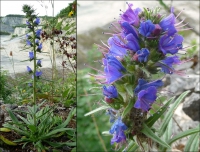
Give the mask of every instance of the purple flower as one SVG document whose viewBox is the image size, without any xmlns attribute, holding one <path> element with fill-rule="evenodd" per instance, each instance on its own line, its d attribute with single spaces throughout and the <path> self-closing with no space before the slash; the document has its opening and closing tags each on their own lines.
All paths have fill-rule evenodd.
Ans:
<svg viewBox="0 0 200 152">
<path fill-rule="evenodd" d="M 118 130 L 120 131 L 113 134 L 113 138 L 111 140 L 111 145 L 115 143 L 116 142 L 117 143 L 121 143 L 122 141 L 122 143 L 126 141 L 126 137 L 123 130 Z"/>
<path fill-rule="evenodd" d="M 122 24 L 121 22 L 121 25 L 123 29 L 122 33 L 122 37 L 126 37 L 127 35 L 131 33 L 132 35 L 133 33 L 133 35 L 136 39 L 140 39 L 138 37 L 138 33 L 136 29 L 127 22 L 123 22 Z"/>
<path fill-rule="evenodd" d="M 119 79 L 123 76 L 122 71 L 126 71 L 126 70 L 123 66 L 115 57 L 108 55 L 107 57 L 102 59 L 103 60 L 104 70 L 106 81 L 105 83 L 110 84 Z"/>
<path fill-rule="evenodd" d="M 124 133 L 124 130 L 126 130 L 129 128 L 122 122 L 121 117 L 118 117 L 118 118 L 114 123 L 111 128 L 109 132 L 112 134 L 114 134 L 112 139 L 111 140 L 111 144 L 114 144 L 114 142 L 121 143 L 119 142 L 124 142 L 126 139 L 126 137 Z"/>
<path fill-rule="evenodd" d="M 31 73 L 33 72 L 31 68 L 28 66 L 27 65 L 27 70 L 30 74 Z"/>
<path fill-rule="evenodd" d="M 121 22 L 127 22 L 132 25 L 137 26 L 139 25 L 139 20 L 140 22 L 138 14 L 142 11 L 140 8 L 133 9 L 131 8 L 133 5 L 134 4 L 130 4 L 126 3 L 128 4 L 128 8 L 123 14 L 122 13 L 120 17 L 121 17 L 120 23 Z"/>
<path fill-rule="evenodd" d="M 147 21 L 141 23 L 139 29 L 138 29 L 140 34 L 144 36 L 145 37 L 149 37 L 154 30 L 155 29 L 155 25 L 153 24 L 151 20 L 147 20 Z"/>
<path fill-rule="evenodd" d="M 160 39 L 159 42 L 159 50 L 163 52 L 164 56 L 165 55 L 168 53 L 172 54 L 176 54 L 180 48 L 181 50 L 182 48 L 183 37 L 180 35 L 176 34 L 172 36 L 163 35 Z"/>
<path fill-rule="evenodd" d="M 27 27 L 31 29 L 32 27 L 30 23 L 31 22 L 26 21 L 26 25 L 29 26 Z"/>
<path fill-rule="evenodd" d="M 155 36 L 159 36 L 162 30 L 162 29 L 159 24 L 155 24 L 155 28 L 153 32 L 151 33 Z"/>
<path fill-rule="evenodd" d="M 31 46 L 32 47 L 33 46 L 31 42 L 28 40 L 26 40 L 27 45 Z"/>
<path fill-rule="evenodd" d="M 43 29 L 40 29 L 36 30 L 35 34 L 36 32 L 36 37 L 39 38 L 40 38 L 40 37 L 42 30 Z"/>
<path fill-rule="evenodd" d="M 35 75 L 38 77 L 42 75 L 42 71 L 36 71 Z"/>
<path fill-rule="evenodd" d="M 37 38 L 35 41 L 36 45 L 39 45 L 39 40 Z"/>
<path fill-rule="evenodd" d="M 127 49 L 123 47 L 126 45 L 117 37 L 119 36 L 114 35 L 114 36 L 109 38 L 108 41 L 109 46 L 110 46 L 109 50 L 109 54 L 117 57 L 118 56 L 123 58 L 126 54 L 127 53 Z"/>
<path fill-rule="evenodd" d="M 28 86 L 31 87 L 34 85 L 32 83 L 28 83 Z"/>
<path fill-rule="evenodd" d="M 147 81 L 143 79 L 139 79 L 138 82 L 138 84 L 134 90 L 134 93 L 137 94 L 139 93 L 137 92 L 141 92 L 140 91 L 148 88 L 149 87 L 153 86 L 157 88 L 163 86 L 163 84 L 162 80 L 158 80 L 154 81 L 148 83 Z"/>
<path fill-rule="evenodd" d="M 127 35 L 126 38 L 127 42 L 126 47 L 131 50 L 131 51 L 136 52 L 140 49 L 140 46 L 137 38 L 134 37 L 132 33 L 131 33 Z"/>
<path fill-rule="evenodd" d="M 37 66 L 42 67 L 41 62 L 41 60 L 38 60 L 37 62 Z"/>
<path fill-rule="evenodd" d="M 107 86 L 103 86 L 103 95 L 107 97 L 108 98 L 117 98 L 118 97 L 118 93 L 116 87 L 111 85 L 112 86 L 105 87 Z"/>
<path fill-rule="evenodd" d="M 40 22 L 40 18 L 35 18 L 37 19 L 33 22 L 37 25 L 39 25 Z"/>
<path fill-rule="evenodd" d="M 37 49 L 38 52 L 41 52 L 42 47 L 42 43 L 40 43 Z"/>
<path fill-rule="evenodd" d="M 151 106 L 156 99 L 157 98 L 156 94 L 157 92 L 156 87 L 152 86 L 151 86 L 145 90 L 141 90 L 138 94 L 138 98 L 136 102 L 135 103 L 134 107 L 138 109 L 140 109 L 144 111 L 148 111 L 151 107 Z"/>
<path fill-rule="evenodd" d="M 114 123 L 115 119 L 116 110 L 109 108 L 108 110 L 107 108 L 106 114 L 110 116 L 110 123 Z"/>
<path fill-rule="evenodd" d="M 27 34 L 26 33 L 26 38 L 29 39 L 31 38 L 31 36 Z"/>
<path fill-rule="evenodd" d="M 156 65 L 161 67 L 161 71 L 167 74 L 173 74 L 174 70 L 175 71 L 173 67 L 171 67 L 175 64 L 180 64 L 181 62 L 178 56 L 169 56 L 171 57 L 167 57 L 163 60 L 162 60 L 158 63 Z"/>
<path fill-rule="evenodd" d="M 149 54 L 149 50 L 145 48 L 141 48 L 143 49 L 137 51 L 135 55 L 134 53 L 134 58 L 140 62 L 147 62 L 147 61 Z"/>
<path fill-rule="evenodd" d="M 30 61 L 34 59 L 34 52 L 29 52 L 29 55 Z"/>
<path fill-rule="evenodd" d="M 162 29 L 162 30 L 166 32 L 166 30 L 169 36 L 174 35 L 177 31 L 174 24 L 175 24 L 176 20 L 176 19 L 173 13 L 170 14 L 170 15 L 162 19 L 159 24 Z"/>
</svg>

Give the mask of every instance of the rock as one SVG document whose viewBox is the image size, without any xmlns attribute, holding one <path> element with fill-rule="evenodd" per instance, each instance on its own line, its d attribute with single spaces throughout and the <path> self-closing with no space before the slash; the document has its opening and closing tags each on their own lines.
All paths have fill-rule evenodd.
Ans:
<svg viewBox="0 0 200 152">
<path fill-rule="evenodd" d="M 195 73 L 199 75 L 200 73 L 200 63 L 199 63 L 195 66 L 194 71 Z"/>
<path fill-rule="evenodd" d="M 195 121 L 199 121 L 199 113 L 200 99 L 200 95 L 197 93 L 192 93 L 190 96 L 185 99 L 183 106 L 183 111 L 190 117 Z"/>
<path fill-rule="evenodd" d="M 200 82 L 198 82 L 196 86 L 194 91 L 197 92 L 199 92 L 200 90 Z"/>
<path fill-rule="evenodd" d="M 188 62 L 183 63 L 176 66 L 175 67 L 176 70 L 183 70 L 188 69 L 192 67 L 193 63 L 192 61 L 188 61 Z"/>
</svg>

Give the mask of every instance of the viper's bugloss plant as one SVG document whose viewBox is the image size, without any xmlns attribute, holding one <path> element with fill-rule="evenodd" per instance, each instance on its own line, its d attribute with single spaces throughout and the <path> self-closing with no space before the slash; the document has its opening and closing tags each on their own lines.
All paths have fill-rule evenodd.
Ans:
<svg viewBox="0 0 200 152">
<path fill-rule="evenodd" d="M 174 108 L 172 105 L 171 112 L 164 118 L 167 122 L 163 122 L 159 129 L 154 130 L 153 125 L 164 114 L 173 98 L 165 102 L 160 103 L 160 98 L 168 96 L 167 92 L 161 91 L 164 83 L 162 78 L 167 74 L 177 74 L 182 75 L 185 71 L 177 71 L 174 67 L 174 65 L 183 63 L 179 57 L 179 53 L 186 51 L 183 47 L 183 36 L 179 35 L 178 31 L 185 30 L 181 24 L 182 22 L 178 23 L 172 9 L 170 15 L 166 17 L 159 13 L 159 8 L 152 9 L 146 8 L 142 9 L 138 8 L 132 9 L 133 4 L 127 3 L 128 9 L 121 13 L 119 19 L 110 25 L 114 32 L 108 40 L 108 44 L 98 45 L 98 50 L 102 52 L 103 56 L 102 63 L 104 70 L 100 71 L 98 75 L 91 74 L 101 86 L 103 83 L 102 92 L 105 105 L 86 114 L 86 116 L 100 110 L 107 110 L 107 113 L 110 117 L 110 123 L 113 123 L 110 131 L 105 133 L 112 135 L 111 144 L 116 143 L 118 148 L 120 148 L 124 151 L 133 151 L 139 148 L 143 151 L 147 151 L 156 148 L 162 151 L 170 150 L 171 141 L 170 137 L 165 141 L 162 136 L 166 130 L 168 123 L 172 117 L 172 114 L 175 109 L 177 104 L 186 96 L 188 92 L 183 93 L 174 103 Z M 158 143 L 158 146 L 152 146 L 153 141 Z M 107 35 L 111 33 L 103 33 Z"/>
</svg>

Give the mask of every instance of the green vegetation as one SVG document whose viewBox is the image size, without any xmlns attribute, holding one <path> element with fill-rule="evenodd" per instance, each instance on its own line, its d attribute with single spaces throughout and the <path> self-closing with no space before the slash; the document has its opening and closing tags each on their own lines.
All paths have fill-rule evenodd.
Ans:
<svg viewBox="0 0 200 152">
<path fill-rule="evenodd" d="M 10 35 L 10 33 L 9 32 L 1 31 L 0 30 L 0 35 Z"/>
<path fill-rule="evenodd" d="M 25 15 L 14 14 L 10 14 L 5 16 L 6 17 L 18 17 L 25 18 Z"/>
</svg>

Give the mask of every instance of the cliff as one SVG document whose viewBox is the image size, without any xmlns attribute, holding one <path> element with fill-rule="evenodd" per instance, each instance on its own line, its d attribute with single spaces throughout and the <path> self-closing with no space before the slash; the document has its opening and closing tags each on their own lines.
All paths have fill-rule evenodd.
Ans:
<svg viewBox="0 0 200 152">
<path fill-rule="evenodd" d="M 25 24 L 26 24 L 26 18 L 19 16 L 4 16 L 6 17 L 1 17 L 0 22 L 0 31 L 11 33 L 13 33 L 15 28 L 15 26 L 19 26 Z"/>
</svg>

